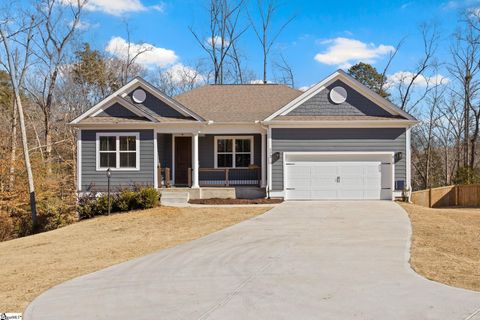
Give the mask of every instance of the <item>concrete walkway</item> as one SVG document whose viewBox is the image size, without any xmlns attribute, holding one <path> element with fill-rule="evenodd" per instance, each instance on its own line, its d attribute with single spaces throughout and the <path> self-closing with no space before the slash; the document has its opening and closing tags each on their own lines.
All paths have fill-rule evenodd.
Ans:
<svg viewBox="0 0 480 320">
<path fill-rule="evenodd" d="M 417 320 L 438 319 L 455 320 L 476 319 L 475 313 L 480 307 L 480 294 L 465 290 L 453 288 L 424 279 L 412 271 L 408 264 L 408 247 L 411 230 L 407 214 L 396 203 L 380 202 L 286 202 L 263 215 L 194 241 L 99 271 L 62 284 L 46 292 L 29 305 L 24 316 L 25 320 L 58 319 L 325 319 L 406 319 Z"/>
</svg>

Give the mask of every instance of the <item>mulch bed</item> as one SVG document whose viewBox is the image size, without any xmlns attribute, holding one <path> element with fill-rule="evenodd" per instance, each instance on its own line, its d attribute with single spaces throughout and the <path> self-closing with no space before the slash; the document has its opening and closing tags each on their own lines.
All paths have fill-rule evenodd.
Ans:
<svg viewBox="0 0 480 320">
<path fill-rule="evenodd" d="M 196 204 L 217 205 L 250 204 L 275 204 L 283 202 L 283 199 L 266 199 L 262 198 L 258 199 L 227 199 L 213 198 L 211 199 L 193 199 L 189 200 L 190 205 L 191 204 Z"/>
</svg>

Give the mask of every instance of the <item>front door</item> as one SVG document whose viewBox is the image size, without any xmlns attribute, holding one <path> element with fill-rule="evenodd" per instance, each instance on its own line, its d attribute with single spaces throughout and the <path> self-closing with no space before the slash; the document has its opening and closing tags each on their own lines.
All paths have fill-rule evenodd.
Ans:
<svg viewBox="0 0 480 320">
<path fill-rule="evenodd" d="M 191 137 L 175 137 L 175 185 L 182 185 L 186 186 L 189 182 L 188 172 L 192 165 L 192 144 Z"/>
</svg>

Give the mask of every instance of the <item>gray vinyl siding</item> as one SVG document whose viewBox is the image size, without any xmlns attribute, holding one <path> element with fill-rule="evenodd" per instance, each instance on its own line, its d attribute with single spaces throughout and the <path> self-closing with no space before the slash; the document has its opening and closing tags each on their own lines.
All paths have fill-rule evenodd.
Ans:
<svg viewBox="0 0 480 320">
<path fill-rule="evenodd" d="M 395 164 L 395 185 L 406 180 L 406 132 L 405 128 L 274 128 L 272 131 L 272 190 L 283 190 L 283 152 L 311 152 L 334 151 L 353 151 L 376 152 L 374 151 L 403 152 L 403 158 Z"/>
<path fill-rule="evenodd" d="M 157 139 L 158 151 L 158 155 L 159 163 L 162 168 L 172 168 L 172 134 L 158 134 Z"/>
<path fill-rule="evenodd" d="M 113 117 L 128 118 L 135 119 L 140 118 L 145 119 L 144 117 L 140 117 L 128 109 L 118 103 L 115 103 L 99 114 L 95 117 Z"/>
<path fill-rule="evenodd" d="M 153 130 L 81 130 L 81 155 L 82 161 L 81 165 L 82 183 L 82 191 L 105 191 L 107 186 L 107 180 L 105 171 L 96 171 L 96 132 L 138 132 L 140 137 L 140 170 L 124 171 L 112 171 L 111 180 L 111 187 L 114 189 L 128 188 L 136 185 L 153 186 L 154 180 L 154 153 Z"/>
<path fill-rule="evenodd" d="M 141 105 L 149 109 L 155 113 L 163 117 L 186 118 L 182 114 L 161 100 L 157 98 L 146 90 L 144 90 L 146 93 L 146 99 Z M 127 97 L 132 104 L 138 104 L 133 101 L 132 96 L 134 91 L 141 87 L 137 87 L 130 92 Z"/>
<path fill-rule="evenodd" d="M 370 116 L 391 116 L 391 114 L 341 81 L 337 80 L 331 84 L 326 88 L 287 114 L 290 116 L 359 116 L 365 115 Z M 337 86 L 341 86 L 345 88 L 347 92 L 347 98 L 345 102 L 340 104 L 336 104 L 331 101 L 329 97 L 330 90 Z"/>
</svg>

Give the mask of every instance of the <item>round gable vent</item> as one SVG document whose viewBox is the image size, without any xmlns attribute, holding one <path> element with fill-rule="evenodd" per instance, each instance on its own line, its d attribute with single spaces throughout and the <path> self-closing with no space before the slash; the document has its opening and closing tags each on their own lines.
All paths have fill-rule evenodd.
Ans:
<svg viewBox="0 0 480 320">
<path fill-rule="evenodd" d="M 329 95 L 332 102 L 336 104 L 340 104 L 346 101 L 347 97 L 347 93 L 346 89 L 340 86 L 337 86 L 330 90 L 330 95 Z"/>
<path fill-rule="evenodd" d="M 146 97 L 146 92 L 144 90 L 140 89 L 137 89 L 133 92 L 132 97 L 133 101 L 136 103 L 143 103 L 145 101 Z"/>
</svg>

